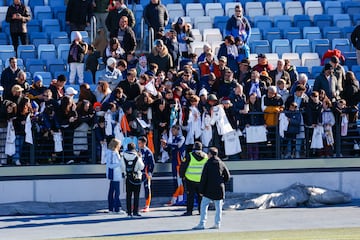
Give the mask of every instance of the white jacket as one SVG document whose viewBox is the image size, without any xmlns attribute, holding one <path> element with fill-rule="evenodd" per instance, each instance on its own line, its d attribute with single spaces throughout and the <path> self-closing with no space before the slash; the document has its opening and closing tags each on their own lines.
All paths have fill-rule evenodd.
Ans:
<svg viewBox="0 0 360 240">
<path fill-rule="evenodd" d="M 112 182 L 113 181 L 121 181 L 122 179 L 122 174 L 125 170 L 125 166 L 123 161 L 119 153 L 115 151 L 107 150 L 106 155 L 106 176 L 108 179 L 108 169 L 111 168 L 114 170 L 114 174 Z"/>
</svg>

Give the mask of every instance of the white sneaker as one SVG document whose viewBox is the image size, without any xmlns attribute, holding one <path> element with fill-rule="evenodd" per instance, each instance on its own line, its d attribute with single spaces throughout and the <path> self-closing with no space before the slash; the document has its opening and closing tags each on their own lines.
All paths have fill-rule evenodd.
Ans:
<svg viewBox="0 0 360 240">
<path fill-rule="evenodd" d="M 74 162 L 74 160 L 70 160 L 65 163 L 67 164 L 70 165 L 68 164 L 73 164 Z"/>
<path fill-rule="evenodd" d="M 300 158 L 300 153 L 298 152 L 295 153 L 295 158 Z"/>
<path fill-rule="evenodd" d="M 16 160 L 15 165 L 17 166 L 21 166 L 21 164 L 20 160 Z"/>
</svg>

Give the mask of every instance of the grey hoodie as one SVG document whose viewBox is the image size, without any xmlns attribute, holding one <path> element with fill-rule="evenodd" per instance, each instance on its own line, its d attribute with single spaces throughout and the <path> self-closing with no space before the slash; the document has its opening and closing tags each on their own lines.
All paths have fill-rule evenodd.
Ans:
<svg viewBox="0 0 360 240">
<path fill-rule="evenodd" d="M 136 173 L 136 177 L 137 179 L 141 179 L 142 177 L 142 171 L 145 165 L 144 164 L 141 155 L 140 155 L 135 151 L 125 151 L 122 156 L 122 160 L 124 161 L 124 165 L 126 166 L 126 162 L 129 162 L 127 163 L 134 161 L 136 157 L 138 158 L 135 164 L 134 171 Z M 126 176 L 126 169 L 124 169 L 124 173 Z"/>
</svg>

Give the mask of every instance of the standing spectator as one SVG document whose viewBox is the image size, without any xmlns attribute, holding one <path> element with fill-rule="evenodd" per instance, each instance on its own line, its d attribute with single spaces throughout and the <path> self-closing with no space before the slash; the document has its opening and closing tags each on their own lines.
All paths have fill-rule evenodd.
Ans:
<svg viewBox="0 0 360 240">
<path fill-rule="evenodd" d="M 360 25 L 359 25 L 355 27 L 351 35 L 351 41 L 353 45 L 356 49 L 357 63 L 359 66 L 360 64 Z"/>
<path fill-rule="evenodd" d="M 70 74 L 69 78 L 70 84 L 75 84 L 75 77 L 77 74 L 78 78 L 79 85 L 83 84 L 84 80 L 84 64 L 85 54 L 87 53 L 88 47 L 87 43 L 82 40 L 82 36 L 80 32 L 79 31 L 75 31 L 74 36 L 74 38 L 71 44 L 68 57 L 68 62 L 70 66 Z"/>
<path fill-rule="evenodd" d="M 228 169 L 222 160 L 218 156 L 218 151 L 216 147 L 210 147 L 208 155 L 209 159 L 205 165 L 202 172 L 200 184 L 200 195 L 202 195 L 202 199 L 200 213 L 200 223 L 192 229 L 200 230 L 205 229 L 205 223 L 206 225 L 208 207 L 210 203 L 210 201 L 214 201 L 216 211 L 215 216 L 215 223 L 212 229 L 219 229 L 221 224 L 222 212 L 223 201 L 225 197 L 225 184 L 230 178 L 230 173 Z"/>
<path fill-rule="evenodd" d="M 249 22 L 245 16 L 243 14 L 243 9 L 241 5 L 241 4 L 235 6 L 235 14 L 227 21 L 226 28 L 226 35 L 232 35 L 234 38 L 237 37 L 241 38 L 244 43 L 244 44 L 248 44 L 248 40 L 250 36 L 251 32 L 251 26 Z"/>
<path fill-rule="evenodd" d="M 19 71 L 21 71 L 17 64 L 17 60 L 15 57 L 11 57 L 8 61 L 10 62 L 9 67 L 8 67 L 2 71 L 1 78 L 1 84 L 0 84 L 4 89 L 3 95 L 4 99 L 8 99 L 11 95 L 11 90 L 12 86 L 16 83 L 16 80 L 15 80 Z"/>
<path fill-rule="evenodd" d="M 91 17 L 93 16 L 93 9 L 92 0 L 69 0 L 67 5 L 66 12 L 66 23 L 70 25 L 70 31 L 84 31 L 87 26 L 90 26 Z"/>
<path fill-rule="evenodd" d="M 332 129 L 335 124 L 335 117 L 332 111 L 332 104 L 330 100 L 329 99 L 325 99 L 322 104 L 321 123 L 324 129 L 323 142 L 324 143 L 323 154 L 324 157 L 332 157 L 333 155 L 333 150 L 334 140 L 333 133 Z"/>
<path fill-rule="evenodd" d="M 195 194 L 197 198 L 197 202 L 199 213 L 200 213 L 201 198 L 200 193 L 200 186 L 201 174 L 204 166 L 208 159 L 208 157 L 205 152 L 202 151 L 202 142 L 196 141 L 193 146 L 192 151 L 186 154 L 185 160 L 181 163 L 180 170 L 180 174 L 181 178 L 185 178 L 186 189 L 187 197 L 187 209 L 183 216 L 191 216 L 193 211 L 194 204 L 194 200 Z"/>
<path fill-rule="evenodd" d="M 238 83 L 244 86 L 245 86 L 246 81 L 251 78 L 251 71 L 250 60 L 246 58 L 242 60 L 241 61 L 239 64 L 239 70 L 236 74 L 235 72 L 235 77 L 238 81 Z"/>
<path fill-rule="evenodd" d="M 238 56 L 237 60 L 239 64 L 243 59 L 248 59 L 250 55 L 250 47 L 246 44 L 243 41 L 240 37 L 235 37 L 235 44 L 238 50 Z"/>
<path fill-rule="evenodd" d="M 109 180 L 110 180 L 110 184 L 108 194 L 108 207 L 109 213 L 121 213 L 120 190 L 120 181 L 122 180 L 123 172 L 125 172 L 125 166 L 119 154 L 121 143 L 118 139 L 113 138 L 110 142 L 108 146 L 109 146 L 108 150 L 106 154 L 106 170 L 107 168 L 106 175 Z"/>
<path fill-rule="evenodd" d="M 357 119 L 357 108 L 358 102 L 359 100 L 357 96 L 359 93 L 359 82 L 356 78 L 355 74 L 351 71 L 347 71 L 344 83 L 343 93 L 342 91 L 341 96 L 346 102 L 348 107 L 353 110 L 349 114 L 349 122 L 355 122 Z"/>
<path fill-rule="evenodd" d="M 159 68 L 158 70 L 162 70 L 162 71 L 166 72 L 171 68 L 173 67 L 173 63 L 171 55 L 169 53 L 167 48 L 162 40 L 158 39 L 159 40 L 155 40 L 154 46 L 149 56 L 148 60 L 149 64 L 154 63 L 156 63 L 157 64 Z"/>
<path fill-rule="evenodd" d="M 65 75 L 60 74 L 57 78 L 56 81 L 49 86 L 50 91 L 51 89 L 52 94 L 52 98 L 60 104 L 61 97 L 62 98 L 65 94 L 65 90 L 64 86 L 65 86 L 67 80 L 65 76 Z"/>
<path fill-rule="evenodd" d="M 125 53 L 125 55 L 135 53 L 137 42 L 136 44 L 136 39 L 135 34 L 131 27 L 129 26 L 128 21 L 128 17 L 124 16 L 122 16 L 119 21 L 118 23 L 118 27 L 110 33 L 110 38 L 117 37 L 120 43 L 120 46 L 124 49 Z"/>
<path fill-rule="evenodd" d="M 170 29 L 166 34 L 166 36 L 164 40 L 164 43 L 168 49 L 169 53 L 172 57 L 173 64 L 174 66 L 178 66 L 180 54 L 180 47 L 179 43 L 177 39 L 177 34 L 175 30 L 174 29 Z"/>
<path fill-rule="evenodd" d="M 85 63 L 85 69 L 86 71 L 90 71 L 92 74 L 92 82 L 95 83 L 95 74 L 99 67 L 99 65 L 98 58 L 100 57 L 99 53 L 94 47 L 92 44 L 88 46 L 87 57 Z"/>
<path fill-rule="evenodd" d="M 80 90 L 79 94 L 78 103 L 79 103 L 84 100 L 89 100 L 92 107 L 97 100 L 96 97 L 90 88 L 90 85 L 86 83 L 83 83 L 85 84 L 80 85 Z"/>
<path fill-rule="evenodd" d="M 217 56 L 218 59 L 221 59 L 222 56 L 226 57 L 227 61 L 227 66 L 234 72 L 238 72 L 239 68 L 238 63 L 238 50 L 236 45 L 235 44 L 235 40 L 233 36 L 231 35 L 229 35 L 225 37 L 224 42 L 220 46 Z"/>
<path fill-rule="evenodd" d="M 296 66 L 295 65 L 291 65 L 291 63 L 289 59 L 284 59 L 284 64 L 285 62 L 284 69 L 284 70 L 288 72 L 290 77 L 291 85 L 289 86 L 292 86 L 298 79 L 298 73 L 296 69 Z"/>
<path fill-rule="evenodd" d="M 94 47 L 100 57 L 104 57 L 104 53 L 106 46 L 107 48 L 108 43 L 108 39 L 107 39 L 109 35 L 108 32 L 106 35 L 105 30 L 105 28 L 100 28 L 97 30 L 97 34 L 93 42 Z"/>
<path fill-rule="evenodd" d="M 244 93 L 243 92 L 243 87 L 241 84 L 237 83 L 236 84 L 234 90 L 229 96 L 230 99 L 233 106 L 232 109 L 233 109 L 236 120 L 236 127 L 233 129 L 241 129 L 241 130 L 245 127 L 244 116 L 243 114 L 247 113 L 247 110 L 245 109 L 246 101 L 246 97 Z"/>
<path fill-rule="evenodd" d="M 151 180 L 154 169 L 154 167 L 155 163 L 153 154 L 149 148 L 147 146 L 147 141 L 146 137 L 142 136 L 138 139 L 139 152 L 141 153 L 144 164 L 144 167 L 142 171 L 142 179 L 144 179 L 145 200 L 145 206 L 142 210 L 142 212 L 148 212 L 151 200 L 151 195 L 152 197 L 151 190 Z"/>
<path fill-rule="evenodd" d="M 123 154 L 123 160 L 126 166 L 125 170 L 126 176 L 126 199 L 127 211 L 128 217 L 138 217 L 142 216 L 138 213 L 139 203 L 139 198 L 140 190 L 141 186 L 142 172 L 144 165 L 142 158 L 136 151 L 136 147 L 134 143 L 130 143 L 127 146 L 127 150 Z M 134 195 L 133 206 L 131 203 L 133 193 Z"/>
<path fill-rule="evenodd" d="M 108 15 L 108 9 L 109 1 L 105 0 L 93 0 L 92 5 L 93 3 L 93 8 L 94 14 L 96 18 L 96 22 L 98 30 L 99 29 L 104 29 L 105 35 L 106 36 L 108 36 L 108 31 L 107 31 L 105 22 Z"/>
<path fill-rule="evenodd" d="M 269 76 L 272 80 L 272 85 L 274 85 L 281 79 L 285 80 L 286 86 L 289 87 L 291 86 L 291 82 L 289 73 L 286 71 L 285 70 L 284 65 L 285 67 L 285 62 L 283 59 L 279 59 L 277 62 L 277 68 L 269 72 Z"/>
<path fill-rule="evenodd" d="M 112 91 L 111 90 L 107 81 L 99 81 L 97 86 L 94 92 L 95 98 L 96 96 L 96 101 L 102 104 L 107 101 L 107 100 L 110 96 Z"/>
<path fill-rule="evenodd" d="M 190 48 L 190 42 L 191 44 L 194 40 L 194 38 L 191 29 L 191 25 L 185 22 L 184 18 L 183 17 L 179 17 L 173 28 L 176 32 L 177 36 L 177 40 L 179 44 L 179 50 L 183 58 L 189 58 Z"/>
<path fill-rule="evenodd" d="M 23 93 L 26 97 L 28 94 L 30 89 L 30 85 L 29 84 L 26 80 L 27 77 L 25 72 L 21 70 L 22 71 L 19 71 L 15 80 L 16 80 L 14 85 L 16 84 L 20 85 L 23 89 Z"/>
<path fill-rule="evenodd" d="M 27 22 L 30 21 L 31 17 L 26 7 L 22 2 L 21 4 L 21 0 L 14 0 L 12 5 L 9 6 L 6 15 L 6 22 L 10 23 L 10 32 L 12 43 L 14 47 L 15 51 L 16 51 L 19 44 L 19 39 L 18 39 L 20 36 L 21 44 L 23 45 L 27 45 L 28 43 L 27 26 Z"/>
<path fill-rule="evenodd" d="M 286 109 L 285 113 L 284 113 L 288 121 L 288 124 L 287 129 L 284 134 L 284 136 L 286 144 L 286 153 L 285 158 L 292 158 L 292 147 L 297 134 L 300 133 L 301 121 L 301 114 L 298 109 L 297 103 L 295 102 L 291 102 L 288 109 Z"/>
<path fill-rule="evenodd" d="M 119 22 L 122 17 L 126 16 L 128 20 L 128 25 L 132 28 L 136 27 L 135 26 L 135 18 L 133 12 L 129 9 L 127 7 L 124 2 L 124 0 L 115 0 L 114 3 L 115 3 L 115 7 L 114 9 L 110 11 L 105 21 L 105 22 L 107 29 L 111 36 L 113 32 L 117 32 L 119 26 Z"/>
<path fill-rule="evenodd" d="M 340 86 L 334 74 L 333 73 L 333 68 L 331 64 L 327 63 L 327 65 L 326 63 L 322 72 L 319 76 L 316 77 L 313 87 L 313 91 L 317 91 L 320 92 L 320 90 L 324 90 L 326 94 L 331 101 L 335 101 L 339 96 L 341 87 Z"/>
<path fill-rule="evenodd" d="M 330 63 L 333 69 L 333 73 L 337 80 L 337 84 L 339 89 L 339 92 L 341 92 L 343 91 L 343 87 L 345 79 L 345 71 L 344 67 L 340 64 L 340 61 L 338 57 L 336 56 L 332 56 L 330 59 L 329 63 Z"/>
<path fill-rule="evenodd" d="M 232 70 L 230 69 L 229 69 L 225 71 L 224 80 L 222 81 L 220 81 L 220 85 L 219 87 L 217 96 L 220 98 L 227 96 L 227 97 L 231 95 L 233 93 L 237 83 L 236 79 L 234 79 L 233 75 L 234 75 Z"/>
<path fill-rule="evenodd" d="M 165 6 L 159 2 L 161 1 L 159 0 L 150 0 L 149 4 L 146 5 L 143 12 L 143 17 L 145 21 L 146 24 L 150 27 L 154 29 L 154 33 L 163 32 L 168 23 L 169 19 L 169 15 L 167 10 Z"/>
<path fill-rule="evenodd" d="M 118 87 L 122 88 L 124 93 L 127 97 L 127 100 L 132 101 L 134 101 L 136 97 L 140 95 L 142 91 L 140 84 L 138 83 L 136 78 L 137 74 L 136 69 L 132 68 L 134 69 L 129 69 L 127 73 L 126 80 L 120 82 L 117 87 Z"/>
<path fill-rule="evenodd" d="M 252 93 L 256 93 L 257 97 L 260 98 L 265 94 L 266 90 L 266 86 L 265 82 L 260 79 L 260 75 L 259 72 L 255 71 L 252 71 L 251 73 L 251 77 L 250 79 L 246 81 L 244 88 L 244 93 L 248 99 Z"/>
</svg>

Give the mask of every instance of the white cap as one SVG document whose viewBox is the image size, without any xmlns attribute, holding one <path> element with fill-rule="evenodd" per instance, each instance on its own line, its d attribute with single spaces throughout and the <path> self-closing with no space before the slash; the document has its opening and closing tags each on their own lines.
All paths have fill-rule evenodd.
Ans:
<svg viewBox="0 0 360 240">
<path fill-rule="evenodd" d="M 111 66 L 112 65 L 117 63 L 115 62 L 117 62 L 115 58 L 111 57 L 107 59 L 107 66 Z"/>
<path fill-rule="evenodd" d="M 68 87 L 68 89 L 67 87 L 65 92 L 67 96 L 68 95 L 69 96 L 78 94 L 78 91 L 76 90 L 72 87 Z"/>
<path fill-rule="evenodd" d="M 208 91 L 204 88 L 202 88 L 199 93 L 199 96 L 203 95 L 206 96 L 208 95 Z"/>
</svg>

